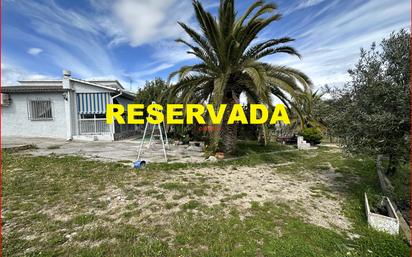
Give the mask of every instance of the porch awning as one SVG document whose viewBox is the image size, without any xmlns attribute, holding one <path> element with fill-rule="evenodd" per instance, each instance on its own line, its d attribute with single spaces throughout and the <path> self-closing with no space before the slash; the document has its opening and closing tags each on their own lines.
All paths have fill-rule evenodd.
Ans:
<svg viewBox="0 0 412 257">
<path fill-rule="evenodd" d="M 77 93 L 77 97 L 78 111 L 79 114 L 105 114 L 106 112 L 106 105 L 110 103 L 110 94 L 108 93 Z"/>
</svg>

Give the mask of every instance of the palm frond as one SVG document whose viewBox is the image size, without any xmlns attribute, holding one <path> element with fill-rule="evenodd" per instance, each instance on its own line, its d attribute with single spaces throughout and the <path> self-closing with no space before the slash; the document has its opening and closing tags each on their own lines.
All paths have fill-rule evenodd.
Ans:
<svg viewBox="0 0 412 257">
<path fill-rule="evenodd" d="M 294 48 L 286 46 L 282 46 L 284 47 L 270 48 L 269 48 L 257 53 L 253 58 L 257 60 L 267 56 L 272 55 L 276 53 L 286 53 L 292 55 L 294 55 L 300 58 L 301 58 L 301 56 Z"/>
<path fill-rule="evenodd" d="M 193 6 L 195 11 L 195 15 L 197 20 L 204 35 L 207 39 L 210 44 L 213 48 L 213 49 L 219 59 L 220 47 L 220 35 L 218 25 L 216 21 L 210 13 L 205 11 L 202 5 L 199 0 L 194 0 L 193 2 Z"/>
<path fill-rule="evenodd" d="M 255 2 L 245 11 L 245 13 L 235 22 L 234 31 L 236 31 L 241 27 L 243 26 L 246 19 L 252 14 L 255 9 L 263 5 L 264 3 L 264 1 L 263 0 L 259 0 Z"/>
<path fill-rule="evenodd" d="M 271 39 L 255 45 L 249 48 L 245 54 L 243 55 L 243 59 L 245 60 L 254 56 L 261 51 L 279 44 L 286 43 L 294 41 L 294 39 L 287 37 L 282 37 L 284 38 L 276 39 Z"/>
</svg>

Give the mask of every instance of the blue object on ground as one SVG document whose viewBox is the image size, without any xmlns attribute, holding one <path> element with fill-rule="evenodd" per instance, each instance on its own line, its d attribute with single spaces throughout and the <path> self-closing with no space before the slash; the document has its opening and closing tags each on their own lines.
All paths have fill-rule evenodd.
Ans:
<svg viewBox="0 0 412 257">
<path fill-rule="evenodd" d="M 136 162 L 135 160 L 133 167 L 137 169 L 142 168 L 144 168 L 145 164 L 146 166 L 146 161 L 142 160 L 137 160 Z"/>
</svg>

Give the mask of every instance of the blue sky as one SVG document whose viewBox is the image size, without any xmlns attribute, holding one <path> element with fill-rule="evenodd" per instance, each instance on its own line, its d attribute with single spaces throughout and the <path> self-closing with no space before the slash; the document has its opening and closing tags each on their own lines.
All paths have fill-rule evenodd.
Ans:
<svg viewBox="0 0 412 257">
<path fill-rule="evenodd" d="M 71 70 L 74 77 L 85 79 L 117 79 L 129 89 L 131 79 L 133 91 L 143 85 L 145 80 L 150 80 L 156 77 L 167 78 L 168 74 L 183 65 L 197 61 L 190 55 L 186 54 L 186 48 L 173 40 L 185 36 L 177 21 L 181 21 L 196 27 L 191 4 L 189 0 L 59 0 L 3 0 L 2 19 L 2 85 L 12 85 L 21 79 L 47 79 L 60 78 L 63 69 Z M 347 69 L 353 66 L 359 57 L 360 47 L 369 47 L 373 41 L 378 42 L 392 31 L 410 27 L 410 0 L 291 0 L 273 1 L 278 4 L 283 17 L 280 21 L 274 23 L 260 35 L 260 39 L 265 39 L 289 36 L 297 40 L 292 44 L 303 56 L 302 60 L 286 55 L 278 55 L 267 58 L 264 61 L 298 68 L 308 74 L 316 86 L 331 84 L 342 85 L 347 79 Z M 212 13 L 216 13 L 219 0 L 204 0 L 204 4 Z M 240 14 L 252 1 L 236 0 L 237 8 Z"/>
</svg>

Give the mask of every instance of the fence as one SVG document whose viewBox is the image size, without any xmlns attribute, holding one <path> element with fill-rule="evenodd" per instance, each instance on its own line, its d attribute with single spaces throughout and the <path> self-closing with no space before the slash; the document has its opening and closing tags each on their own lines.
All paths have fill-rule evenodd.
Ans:
<svg viewBox="0 0 412 257">
<path fill-rule="evenodd" d="M 107 135 L 111 134 L 110 124 L 106 124 L 106 119 L 104 118 L 93 118 L 91 119 L 79 119 L 79 133 L 83 135 Z"/>
</svg>

